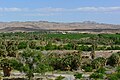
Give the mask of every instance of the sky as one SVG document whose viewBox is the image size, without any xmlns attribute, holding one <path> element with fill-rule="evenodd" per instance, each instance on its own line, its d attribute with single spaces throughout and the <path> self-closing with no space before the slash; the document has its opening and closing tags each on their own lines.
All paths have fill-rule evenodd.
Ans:
<svg viewBox="0 0 120 80">
<path fill-rule="evenodd" d="M 89 21 L 93 21 L 101 23 L 116 24 L 120 24 L 120 0 L 0 0 L 0 22 L 4 22 L 19 21 L 41 21 L 58 22 L 78 22 Z"/>
</svg>

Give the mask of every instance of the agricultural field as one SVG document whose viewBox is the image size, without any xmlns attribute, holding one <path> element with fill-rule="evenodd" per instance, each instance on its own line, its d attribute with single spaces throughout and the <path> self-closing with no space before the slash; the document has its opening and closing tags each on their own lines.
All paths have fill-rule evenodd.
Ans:
<svg viewBox="0 0 120 80">
<path fill-rule="evenodd" d="M 120 78 L 120 35 L 119 33 L 113 34 L 99 34 L 79 33 L 64 33 L 56 32 L 44 31 L 42 32 L 28 32 L 0 33 L 0 68 L 1 76 L 0 78 L 6 80 L 10 79 L 19 80 L 32 80 L 36 79 L 45 80 L 85 80 L 99 80 L 97 79 L 104 80 L 119 80 Z"/>
</svg>

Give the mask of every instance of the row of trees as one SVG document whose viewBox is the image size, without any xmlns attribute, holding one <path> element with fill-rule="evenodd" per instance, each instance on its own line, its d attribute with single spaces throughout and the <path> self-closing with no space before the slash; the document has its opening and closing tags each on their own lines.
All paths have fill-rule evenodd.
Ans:
<svg viewBox="0 0 120 80">
<path fill-rule="evenodd" d="M 91 51 L 93 46 L 92 47 L 93 43 L 92 43 L 89 45 L 82 45 L 84 44 L 80 45 L 79 45 L 75 43 L 69 43 L 61 45 L 55 45 L 54 43 L 54 46 L 52 42 L 47 42 L 46 45 L 40 45 L 42 46 L 37 45 L 37 42 L 35 41 L 21 41 L 23 42 L 19 42 L 18 47 L 18 49 L 24 49 L 28 47 L 32 49 L 43 50 L 76 50 L 87 51 Z M 120 50 L 120 46 L 116 45 L 107 46 L 103 45 L 105 46 L 99 46 L 98 44 L 94 44 L 96 45 L 96 50 Z M 96 43 L 98 42 L 93 42 Z"/>
<path fill-rule="evenodd" d="M 86 34 L 82 33 L 84 34 L 74 33 L 72 34 L 68 33 L 64 35 L 65 34 L 57 33 L 41 32 L 27 32 L 29 33 L 25 32 L 21 33 L 23 32 L 17 32 L 15 33 L 0 33 L 0 36 L 2 40 L 8 39 L 13 40 L 40 40 L 44 41 L 44 40 L 48 41 L 57 42 L 61 42 L 65 43 L 69 41 L 73 41 L 71 42 L 77 41 L 78 44 L 90 44 L 92 39 L 90 38 L 96 37 L 98 41 L 98 44 L 101 45 L 111 45 L 109 44 L 119 45 L 120 43 L 120 34 L 90 34 L 84 33 Z"/>
</svg>

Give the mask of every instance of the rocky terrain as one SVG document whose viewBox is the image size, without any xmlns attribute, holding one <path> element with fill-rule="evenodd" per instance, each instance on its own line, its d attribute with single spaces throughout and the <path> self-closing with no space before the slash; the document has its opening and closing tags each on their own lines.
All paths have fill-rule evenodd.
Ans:
<svg viewBox="0 0 120 80">
<path fill-rule="evenodd" d="M 12 32 L 21 31 L 33 31 L 48 30 L 56 30 L 65 31 L 63 30 L 68 31 L 84 31 L 93 32 L 91 31 L 96 32 L 105 32 L 103 31 L 108 32 L 106 31 L 110 32 L 108 31 L 113 32 L 120 32 L 120 25 L 107 24 L 99 23 L 88 21 L 82 22 L 66 23 L 51 22 L 45 21 L 28 21 L 26 22 L 0 22 L 0 32 L 7 32 L 11 31 L 9 32 L 14 31 Z"/>
</svg>

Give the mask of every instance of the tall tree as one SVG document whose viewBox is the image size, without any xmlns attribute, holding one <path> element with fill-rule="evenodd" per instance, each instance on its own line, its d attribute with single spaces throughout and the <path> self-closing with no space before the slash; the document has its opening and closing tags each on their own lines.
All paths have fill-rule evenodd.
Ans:
<svg viewBox="0 0 120 80">
<path fill-rule="evenodd" d="M 10 75 L 11 68 L 10 63 L 10 59 L 4 58 L 3 57 L 0 61 L 0 64 L 3 70 L 4 75 L 5 77 L 9 77 Z"/>
<path fill-rule="evenodd" d="M 104 67 L 106 63 L 106 59 L 102 57 L 97 57 L 99 58 L 94 59 L 91 64 L 92 64 L 93 68 L 98 69 L 101 67 Z"/>
<path fill-rule="evenodd" d="M 47 60 L 43 54 L 38 51 L 32 50 L 26 50 L 22 52 L 19 57 L 19 61 L 23 64 L 23 66 L 21 70 L 25 72 L 29 79 L 29 80 L 33 80 L 34 75 L 32 74 L 35 73 L 45 73 L 45 72 L 50 70 L 51 69 L 52 69 L 49 65 Z"/>
<path fill-rule="evenodd" d="M 120 64 L 120 53 L 118 52 L 119 53 L 115 53 L 111 55 L 108 59 L 107 64 L 111 66 L 119 66 Z"/>
<path fill-rule="evenodd" d="M 92 59 L 96 58 L 95 57 L 95 51 L 97 47 L 97 43 L 99 38 L 95 36 L 90 38 L 91 41 L 90 42 L 92 46 L 92 49 L 91 54 L 90 54 Z"/>
</svg>

